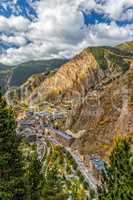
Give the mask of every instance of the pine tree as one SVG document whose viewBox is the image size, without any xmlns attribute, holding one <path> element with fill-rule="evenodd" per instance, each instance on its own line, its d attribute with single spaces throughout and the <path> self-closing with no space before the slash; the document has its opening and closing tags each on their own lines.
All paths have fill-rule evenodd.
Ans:
<svg viewBox="0 0 133 200">
<path fill-rule="evenodd" d="M 33 200 L 39 200 L 40 198 L 41 187 L 42 183 L 42 179 L 43 177 L 41 173 L 42 166 L 40 161 L 38 159 L 36 148 L 37 147 L 33 147 L 33 152 L 34 152 L 31 159 L 31 163 L 29 167 L 29 181 L 30 195 L 30 199 Z"/>
<path fill-rule="evenodd" d="M 23 200 L 24 198 L 25 189 L 24 184 L 24 176 L 22 167 L 23 167 L 21 162 L 22 158 L 21 154 L 18 149 L 19 141 L 17 141 L 16 132 L 16 125 L 14 117 L 13 110 L 9 108 L 6 102 L 4 97 L 0 94 L 0 199 L 3 200 L 11 200 L 9 199 L 18 200 Z"/>
<path fill-rule="evenodd" d="M 110 159 L 110 166 L 105 168 L 107 173 L 106 175 L 104 174 L 102 181 L 102 185 L 98 190 L 99 199 L 102 200 L 133 200 L 133 156 L 131 152 L 129 143 L 127 139 L 120 139 L 116 141 L 116 144 L 114 149 L 111 154 Z"/>
</svg>

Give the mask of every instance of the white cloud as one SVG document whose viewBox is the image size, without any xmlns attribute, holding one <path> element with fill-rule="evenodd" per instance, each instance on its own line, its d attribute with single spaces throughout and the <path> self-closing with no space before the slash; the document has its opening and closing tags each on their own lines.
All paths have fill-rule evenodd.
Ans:
<svg viewBox="0 0 133 200">
<path fill-rule="evenodd" d="M 9 33 L 9 32 L 13 34 L 13 36 L 4 36 L 3 34 L 1 39 L 5 42 L 16 44 L 21 46 L 17 49 L 11 48 L 7 50 L 7 51 L 0 55 L 0 62 L 8 64 L 15 64 L 30 60 L 45 59 L 50 58 L 61 57 L 65 56 L 69 57 L 80 51 L 84 48 L 88 46 L 105 45 L 114 45 L 124 41 L 132 39 L 133 25 L 128 25 L 124 27 L 120 27 L 116 24 L 115 19 L 119 19 L 121 17 L 125 18 L 123 11 L 124 8 L 127 8 L 133 4 L 132 0 L 123 0 L 116 2 L 116 0 L 100 1 L 104 3 L 97 4 L 95 0 L 53 0 L 42 0 L 32 4 L 31 0 L 29 0 L 30 4 L 35 8 L 38 16 L 36 19 L 31 22 L 27 19 L 21 16 L 16 17 L 14 16 L 7 18 L 0 16 L 0 31 Z M 84 18 L 81 10 L 88 12 L 94 9 L 103 13 L 113 19 L 111 24 L 99 23 L 94 25 L 90 25 L 87 27 L 84 23 Z M 128 19 L 132 17 L 131 13 L 128 14 Z M 27 38 L 31 43 L 25 43 Z"/>
<path fill-rule="evenodd" d="M 126 15 L 125 10 L 126 9 L 130 8 L 132 7 L 133 9 L 133 0 L 98 0 L 100 1 L 92 0 L 84 0 L 82 1 L 84 6 L 84 8 L 85 6 L 87 10 L 85 11 L 89 12 L 91 10 L 96 10 L 115 20 L 121 20 L 119 21 L 123 20 L 122 16 L 125 15 Z M 131 11 L 127 11 L 127 13 L 132 11 L 130 10 Z M 131 17 L 131 14 L 130 15 Z"/>
<path fill-rule="evenodd" d="M 122 14 L 122 20 L 126 20 L 130 21 L 133 20 L 133 7 L 132 9 L 128 9 L 127 11 Z"/>
<path fill-rule="evenodd" d="M 124 41 L 131 40 L 132 38 L 133 29 L 133 25 L 128 25 L 124 27 L 120 27 L 114 22 L 113 22 L 109 25 L 108 25 L 104 23 L 100 23 L 95 25 L 96 26 L 91 26 L 91 31 L 90 31 L 93 37 L 94 45 L 112 45 L 116 45 L 121 42 Z"/>
<path fill-rule="evenodd" d="M 1 39 L 3 43 L 7 43 L 16 45 L 21 46 L 27 45 L 26 44 L 27 42 L 23 34 L 22 35 L 18 35 L 17 37 L 17 35 L 11 36 L 7 36 L 3 34 L 2 36 L 1 34 Z"/>
<path fill-rule="evenodd" d="M 131 0 L 117 0 L 119 1 L 113 0 L 108 0 L 103 6 L 102 8 L 104 12 L 110 16 L 112 18 L 116 20 L 121 20 L 121 18 L 125 9 L 130 7 L 133 6 L 133 1 Z"/>
<path fill-rule="evenodd" d="M 12 16 L 9 18 L 3 17 L 5 16 L 0 16 L 0 31 L 7 32 L 9 32 L 7 33 L 17 31 L 22 32 L 27 31 L 28 27 L 30 23 L 29 20 L 21 16 Z"/>
</svg>

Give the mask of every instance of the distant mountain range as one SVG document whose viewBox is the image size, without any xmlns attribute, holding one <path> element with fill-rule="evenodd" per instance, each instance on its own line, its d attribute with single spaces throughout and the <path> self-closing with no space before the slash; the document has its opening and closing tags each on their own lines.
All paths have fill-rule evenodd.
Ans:
<svg viewBox="0 0 133 200">
<path fill-rule="evenodd" d="M 2 88 L 2 92 L 5 93 L 7 89 L 8 89 L 13 86 L 19 86 L 25 82 L 29 77 L 35 74 L 38 74 L 54 70 L 56 69 L 66 62 L 66 60 L 60 59 L 54 59 L 50 60 L 47 60 L 31 61 L 15 66 L 7 66 L 1 63 L 0 64 L 0 85 Z"/>
</svg>

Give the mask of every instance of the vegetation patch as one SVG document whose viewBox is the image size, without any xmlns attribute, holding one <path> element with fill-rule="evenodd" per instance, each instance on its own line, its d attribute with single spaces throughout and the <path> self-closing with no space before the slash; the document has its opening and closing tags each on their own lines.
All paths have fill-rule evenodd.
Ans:
<svg viewBox="0 0 133 200">
<path fill-rule="evenodd" d="M 95 57 L 97 62 L 101 68 L 101 69 L 105 70 L 107 69 L 109 64 L 113 66 L 113 67 L 117 69 L 118 67 L 122 69 L 123 72 L 125 72 L 129 69 L 129 65 L 127 57 L 127 54 L 123 53 L 124 52 L 117 49 L 109 47 L 93 47 L 95 48 L 90 48 L 90 49 L 92 53 Z"/>
</svg>

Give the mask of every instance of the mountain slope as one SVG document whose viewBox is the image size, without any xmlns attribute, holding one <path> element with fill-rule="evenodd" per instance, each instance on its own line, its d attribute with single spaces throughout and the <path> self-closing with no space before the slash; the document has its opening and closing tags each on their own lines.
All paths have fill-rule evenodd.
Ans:
<svg viewBox="0 0 133 200">
<path fill-rule="evenodd" d="M 27 62 L 19 65 L 14 68 L 13 73 L 11 80 L 11 86 L 19 86 L 25 82 L 30 76 L 34 74 L 41 73 L 51 70 L 53 70 L 57 68 L 62 65 L 65 61 L 66 60 L 58 59 L 54 59 L 50 60 L 34 61 Z"/>
<path fill-rule="evenodd" d="M 68 114 L 66 125 L 66 129 L 70 129 L 74 132 L 78 132 L 80 130 L 85 130 L 84 135 L 80 140 L 76 141 L 75 146 L 80 146 L 80 150 L 85 153 L 95 153 L 97 152 L 102 154 L 107 153 L 110 148 L 111 143 L 116 134 L 128 134 L 133 132 L 133 98 L 132 94 L 133 90 L 132 91 L 133 85 L 133 77 L 132 79 L 133 70 L 129 70 L 127 73 L 121 76 L 109 83 L 101 90 L 94 90 L 83 98 L 81 102 L 75 105 Z"/>
<path fill-rule="evenodd" d="M 26 103 L 32 103 L 32 105 L 37 106 L 46 101 L 50 104 L 53 103 L 52 107 L 65 111 L 65 118 L 60 121 L 57 125 L 58 128 L 63 129 L 69 129 L 75 134 L 81 131 L 84 133 L 81 138 L 74 143 L 72 147 L 78 147 L 82 153 L 86 154 L 91 153 L 97 153 L 103 155 L 107 154 L 113 139 L 117 134 L 130 134 L 133 130 L 133 90 L 132 92 L 133 84 L 133 55 L 127 51 L 119 50 L 118 48 L 104 47 L 96 47 L 92 48 L 87 48 L 73 59 L 61 66 L 61 67 L 58 71 L 42 80 L 40 83 L 28 98 L 26 96 Z M 45 109 L 45 107 L 41 107 L 40 109 Z"/>
<path fill-rule="evenodd" d="M 132 67 L 131 69 L 133 56 L 128 54 L 127 52 L 111 48 L 103 47 L 97 48 L 87 48 L 79 55 L 61 67 L 52 77 L 45 79 L 45 80 L 34 94 L 34 97 L 31 102 L 37 104 L 41 101 L 45 101 L 52 102 L 56 105 L 58 105 L 64 109 L 64 108 L 69 101 L 69 110 L 67 110 L 66 122 L 63 126 L 64 129 L 69 129 L 76 134 L 80 131 L 84 131 L 83 137 L 75 142 L 74 146 L 79 148 L 84 154 L 93 153 L 105 154 L 109 151 L 110 145 L 115 135 L 120 133 L 125 134 L 133 131 L 132 95 Z"/>
<path fill-rule="evenodd" d="M 10 67 L 11 66 L 7 66 L 1 63 L 0 64 L 0 71 L 3 70 L 1 71 L 9 69 Z"/>
<path fill-rule="evenodd" d="M 129 53 L 133 53 L 133 41 L 128 41 L 130 42 L 123 43 L 117 46 L 117 48 L 125 51 Z"/>
</svg>

